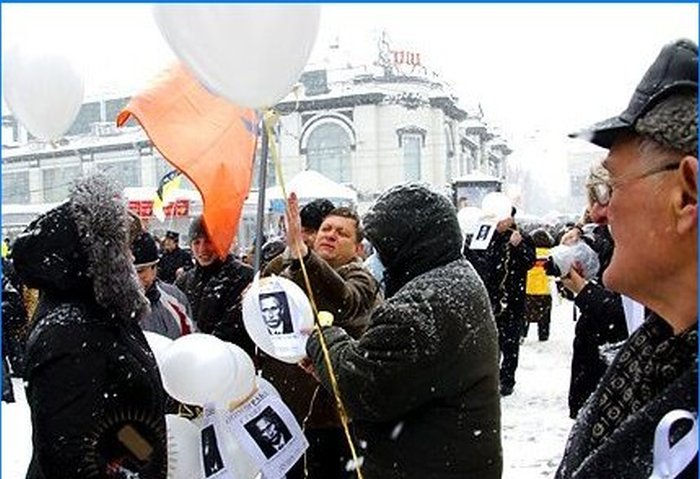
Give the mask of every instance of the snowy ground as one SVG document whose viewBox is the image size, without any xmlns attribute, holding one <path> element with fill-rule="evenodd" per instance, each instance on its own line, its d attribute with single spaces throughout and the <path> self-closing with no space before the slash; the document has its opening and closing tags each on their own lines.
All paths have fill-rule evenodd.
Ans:
<svg viewBox="0 0 700 479">
<path fill-rule="evenodd" d="M 536 325 L 530 329 L 530 335 L 521 348 L 520 364 L 516 377 L 517 382 L 514 393 L 502 400 L 503 420 L 504 471 L 503 479 L 539 479 L 552 477 L 561 457 L 569 429 L 574 422 L 568 418 L 567 400 L 573 327 L 571 303 L 567 302 L 558 305 L 555 298 L 550 341 L 542 342 L 537 341 Z M 21 383 L 15 382 L 16 404 L 2 404 L 2 479 L 24 479 L 31 452 L 31 429 L 28 409 Z"/>
</svg>

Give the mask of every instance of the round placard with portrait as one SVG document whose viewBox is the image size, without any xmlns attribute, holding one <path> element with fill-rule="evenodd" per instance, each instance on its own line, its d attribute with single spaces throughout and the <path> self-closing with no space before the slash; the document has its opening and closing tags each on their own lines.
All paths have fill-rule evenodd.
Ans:
<svg viewBox="0 0 700 479">
<path fill-rule="evenodd" d="M 246 329 L 251 338 L 261 350 L 271 356 L 288 363 L 295 363 L 302 359 L 306 356 L 305 347 L 307 337 L 313 326 L 313 312 L 309 301 L 303 290 L 293 282 L 285 278 L 274 276 L 262 278 L 256 277 L 243 299 L 243 321 Z"/>
</svg>

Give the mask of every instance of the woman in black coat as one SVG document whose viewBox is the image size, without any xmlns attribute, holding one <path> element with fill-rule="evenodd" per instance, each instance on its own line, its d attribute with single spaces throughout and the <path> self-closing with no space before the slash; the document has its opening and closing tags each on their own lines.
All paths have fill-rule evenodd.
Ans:
<svg viewBox="0 0 700 479">
<path fill-rule="evenodd" d="M 323 330 L 340 389 L 361 447 L 357 453 L 364 457 L 364 475 L 369 479 L 418 478 L 461 478 L 496 479 L 501 477 L 500 402 L 498 387 L 498 350 L 496 329 L 484 284 L 461 254 L 461 233 L 454 208 L 446 197 L 415 184 L 396 186 L 383 194 L 364 218 L 366 233 L 385 267 L 386 301 L 372 311 L 368 330 L 356 341 L 341 328 L 330 327 Z M 330 389 L 329 377 L 324 361 L 317 332 L 307 342 L 307 351 L 325 388 Z"/>
<path fill-rule="evenodd" d="M 167 452 L 164 407 L 165 396 L 153 355 L 138 325 L 138 320 L 147 307 L 130 260 L 127 242 L 125 208 L 116 201 L 117 192 L 107 180 L 99 176 L 80 181 L 73 190 L 69 200 L 33 221 L 15 243 L 12 254 L 16 271 L 24 283 L 40 290 L 40 298 L 28 339 L 26 363 L 27 398 L 31 411 L 33 434 L 33 455 L 27 475 L 28 479 L 61 478 L 130 478 L 165 479 L 167 472 Z"/>
</svg>

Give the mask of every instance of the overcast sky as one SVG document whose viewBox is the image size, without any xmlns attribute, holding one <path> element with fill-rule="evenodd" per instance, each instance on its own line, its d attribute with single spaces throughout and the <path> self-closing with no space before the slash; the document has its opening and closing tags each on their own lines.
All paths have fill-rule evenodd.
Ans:
<svg viewBox="0 0 700 479">
<path fill-rule="evenodd" d="M 480 103 L 490 124 L 497 126 L 516 147 L 536 132 L 540 136 L 558 138 L 568 131 L 620 112 L 626 105 L 636 84 L 663 44 L 675 38 L 685 37 L 698 41 L 698 5 L 685 4 L 377 4 L 323 5 L 320 31 L 315 56 L 319 56 L 330 40 L 338 38 L 341 48 L 348 49 L 352 59 L 371 61 L 376 57 L 375 39 L 378 32 L 385 28 L 395 49 L 407 49 L 420 52 L 423 63 L 453 85 L 459 97 L 472 104 Z M 34 41 L 63 48 L 84 65 L 87 95 L 94 95 L 106 91 L 132 93 L 146 86 L 150 78 L 175 58 L 154 24 L 149 5 L 85 4 L 2 4 L 2 22 L 3 48 L 15 41 Z"/>
</svg>

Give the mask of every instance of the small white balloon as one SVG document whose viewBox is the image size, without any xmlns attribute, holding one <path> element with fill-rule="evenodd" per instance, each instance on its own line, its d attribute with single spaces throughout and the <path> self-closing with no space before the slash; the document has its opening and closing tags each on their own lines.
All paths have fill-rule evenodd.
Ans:
<svg viewBox="0 0 700 479">
<path fill-rule="evenodd" d="M 505 194 L 501 192 L 491 192 L 486 195 L 482 201 L 481 209 L 485 218 L 493 218 L 496 221 L 500 221 L 510 217 L 513 205 L 509 197 Z"/>
<path fill-rule="evenodd" d="M 251 338 L 262 351 L 269 355 L 287 363 L 294 364 L 306 357 L 305 347 L 307 338 L 313 327 L 313 312 L 309 301 L 303 290 L 293 282 L 285 278 L 274 276 L 262 278 L 256 277 L 243 299 L 243 320 L 246 330 Z"/>
<path fill-rule="evenodd" d="M 238 105 L 254 108 L 272 107 L 292 90 L 308 60 L 317 35 L 320 19 L 320 6 L 312 4 L 204 4 L 196 5 L 174 4 L 161 4 L 154 7 L 154 17 L 162 34 L 176 55 L 183 61 L 206 88 Z"/>
<path fill-rule="evenodd" d="M 207 403 L 225 395 L 225 390 L 231 387 L 231 376 L 235 374 L 236 364 L 227 343 L 212 335 L 200 333 L 192 333 L 176 339 L 167 349 L 161 370 L 165 390 L 174 398 L 183 403 L 203 406 Z"/>
<path fill-rule="evenodd" d="M 167 435 L 168 459 L 168 468 L 167 479 L 190 479 L 204 477 L 202 463 L 200 460 L 200 432 L 199 428 L 188 420 L 179 416 L 168 413 L 165 417 L 166 421 Z"/>
<path fill-rule="evenodd" d="M 54 51 L 47 51 L 36 45 L 22 45 L 16 44 L 3 54 L 3 89 L 5 101 L 12 112 L 31 134 L 43 140 L 54 140 L 62 137 L 72 125 L 81 107 L 84 96 L 84 88 L 83 77 L 76 65 L 62 53 Z"/>
<path fill-rule="evenodd" d="M 483 213 L 480 208 L 474 207 L 465 207 L 460 209 L 457 215 L 459 224 L 463 234 L 467 235 L 476 233 L 476 228 Z"/>
</svg>

